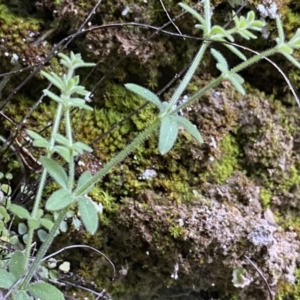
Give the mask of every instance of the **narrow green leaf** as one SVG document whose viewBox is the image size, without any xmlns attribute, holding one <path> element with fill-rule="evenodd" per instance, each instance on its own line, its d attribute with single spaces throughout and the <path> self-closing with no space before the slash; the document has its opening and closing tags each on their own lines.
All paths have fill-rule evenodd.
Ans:
<svg viewBox="0 0 300 300">
<path fill-rule="evenodd" d="M 46 89 L 42 91 L 44 92 L 43 93 L 50 98 L 55 101 L 59 103 L 63 103 L 62 99 L 54 93 Z"/>
<path fill-rule="evenodd" d="M 89 152 L 93 152 L 93 149 L 87 145 L 81 142 L 75 142 L 73 145 L 74 152 L 75 150 L 78 154 L 82 154 L 85 151 Z"/>
<path fill-rule="evenodd" d="M 54 223 L 50 220 L 45 218 L 41 218 L 40 221 L 41 225 L 46 228 L 46 229 L 50 231 L 52 228 Z"/>
<path fill-rule="evenodd" d="M 248 24 L 253 22 L 255 19 L 255 14 L 253 10 L 250 10 L 247 14 L 247 18 L 246 16 L 247 22 Z"/>
<path fill-rule="evenodd" d="M 61 64 L 65 63 L 67 65 L 64 65 L 68 68 L 71 68 L 72 66 L 72 62 L 70 58 L 66 55 L 65 54 L 60 52 L 59 54 L 58 52 L 58 56 L 62 59 L 60 61 Z M 71 54 L 70 55 L 72 58 L 76 56 L 74 54 L 71 50 Z"/>
<path fill-rule="evenodd" d="M 49 147 L 50 144 L 49 143 L 47 140 L 37 133 L 33 131 L 29 130 L 27 130 L 27 134 L 33 139 L 34 139 L 34 141 L 33 145 L 37 147 Z"/>
<path fill-rule="evenodd" d="M 300 68 L 300 63 L 291 55 L 284 52 L 280 52 L 280 51 L 278 52 L 285 56 L 288 60 L 298 68 Z"/>
<path fill-rule="evenodd" d="M 62 135 L 58 133 L 57 133 L 54 138 L 55 138 L 55 140 L 56 142 L 66 146 L 70 145 L 69 144 L 69 142 L 67 138 Z"/>
<path fill-rule="evenodd" d="M 17 280 L 13 274 L 6 271 L 2 269 L 0 269 L 0 288 L 6 289 L 10 289 Z"/>
<path fill-rule="evenodd" d="M 234 42 L 234 39 L 232 35 L 225 30 L 225 29 L 218 25 L 214 25 L 216 26 L 213 26 L 210 32 L 210 35 L 212 39 L 214 39 L 214 35 L 218 36 L 219 37 L 226 37 L 229 41 Z"/>
<path fill-rule="evenodd" d="M 62 158 L 66 160 L 66 162 L 70 162 L 72 158 L 71 156 L 70 149 L 66 148 L 68 147 L 62 146 L 55 146 L 53 150 L 59 154 Z"/>
<path fill-rule="evenodd" d="M 246 28 L 247 24 L 246 20 L 244 16 L 240 16 L 239 21 L 239 28 L 241 29 Z"/>
<path fill-rule="evenodd" d="M 278 33 L 278 38 L 276 38 L 276 40 L 278 44 L 279 45 L 284 43 L 285 41 L 284 29 L 283 28 L 280 16 L 277 16 L 276 18 L 276 22 Z"/>
<path fill-rule="evenodd" d="M 232 11 L 233 16 L 233 20 L 235 24 L 235 26 L 238 30 L 239 26 L 239 21 L 238 14 L 234 11 Z"/>
<path fill-rule="evenodd" d="M 170 150 L 173 146 L 177 138 L 178 132 L 178 125 L 176 121 L 174 120 L 172 116 L 168 115 L 164 115 L 161 119 L 161 123 L 159 137 L 159 150 L 162 155 L 163 155 L 170 151 Z"/>
<path fill-rule="evenodd" d="M 258 37 L 256 36 L 252 33 L 246 29 L 240 29 L 237 33 L 244 38 L 244 39 L 249 40 L 250 38 L 255 39 Z"/>
<path fill-rule="evenodd" d="M 242 52 L 232 45 L 228 44 L 224 44 L 225 48 L 226 47 L 241 59 L 244 61 L 248 60 L 247 59 L 246 57 Z"/>
<path fill-rule="evenodd" d="M 244 82 L 244 80 L 239 74 L 235 73 L 230 76 L 233 76 L 235 80 L 241 84 L 245 83 Z"/>
<path fill-rule="evenodd" d="M 87 197 L 83 196 L 80 196 L 76 199 L 78 199 L 78 206 L 80 214 L 81 219 L 86 229 L 90 234 L 94 234 L 97 231 L 98 227 L 98 214 L 95 206 L 93 202 Z"/>
<path fill-rule="evenodd" d="M 69 92 L 76 86 L 76 82 L 74 78 L 74 77 L 67 79 L 65 76 L 63 79 L 65 82 L 66 87 Z"/>
<path fill-rule="evenodd" d="M 282 44 L 277 47 L 278 49 L 277 51 L 283 54 L 284 53 L 290 55 L 293 53 L 293 49 L 287 44 L 285 43 L 283 44 Z"/>
<path fill-rule="evenodd" d="M 34 283 L 29 285 L 27 290 L 35 297 L 40 299 L 41 300 L 50 300 L 48 299 L 57 300 L 63 300 L 65 299 L 62 292 L 61 292 L 54 286 L 48 283 L 42 282 L 37 282 L 39 283 Z"/>
<path fill-rule="evenodd" d="M 231 75 L 227 77 L 233 85 L 237 90 L 239 92 L 243 95 L 245 95 L 245 91 L 243 87 L 242 86 L 243 79 L 237 74 L 229 74 Z"/>
<path fill-rule="evenodd" d="M 52 159 L 47 157 L 41 157 L 40 160 L 44 168 L 48 171 L 51 176 L 62 188 L 67 189 L 68 187 L 68 178 L 66 173 L 62 166 Z"/>
<path fill-rule="evenodd" d="M 161 110 L 162 106 L 160 99 L 152 92 L 149 90 L 138 85 L 134 84 L 125 84 L 126 89 L 127 89 L 136 94 L 140 96 L 153 104 Z"/>
<path fill-rule="evenodd" d="M 84 86 L 75 86 L 68 92 L 71 94 L 76 94 L 85 96 L 89 94 L 90 92 L 87 91 Z"/>
<path fill-rule="evenodd" d="M 200 24 L 196 24 L 195 27 L 195 28 L 199 29 L 203 31 L 205 31 L 205 29 L 206 27 Z"/>
<path fill-rule="evenodd" d="M 75 192 L 80 189 L 90 180 L 93 178 L 93 177 L 89 171 L 84 171 L 86 172 L 83 172 L 80 176 L 78 180 L 77 187 L 76 186 Z M 92 190 L 94 186 L 93 184 L 92 186 L 91 186 L 87 189 L 84 191 L 83 192 L 81 195 L 86 194 Z"/>
<path fill-rule="evenodd" d="M 203 139 L 196 126 L 193 124 L 187 119 L 183 117 L 179 116 L 174 116 L 174 117 L 179 125 L 180 125 L 196 139 L 199 143 L 203 143 Z"/>
<path fill-rule="evenodd" d="M 266 24 L 264 21 L 256 20 L 250 24 L 252 25 L 247 28 L 255 31 L 259 31 L 261 32 L 263 28 Z"/>
<path fill-rule="evenodd" d="M 45 78 L 59 89 L 63 89 L 64 85 L 62 79 L 59 77 L 53 72 L 51 72 L 51 74 L 48 73 L 42 70 L 41 73 L 44 77 L 47 77 Z"/>
<path fill-rule="evenodd" d="M 85 104 L 86 103 L 84 99 L 78 98 L 71 98 L 69 102 L 68 103 L 68 104 L 71 108 L 72 106 L 75 107 L 82 109 L 89 110 L 89 111 L 93 111 L 93 108 Z"/>
<path fill-rule="evenodd" d="M 224 56 L 218 51 L 212 48 L 211 51 L 212 54 L 220 65 L 221 65 L 223 70 L 228 70 L 228 64 Z"/>
<path fill-rule="evenodd" d="M 295 34 L 290 40 L 288 43 L 288 45 L 294 49 L 298 49 L 300 46 L 300 28 L 298 28 Z"/>
<path fill-rule="evenodd" d="M 63 209 L 71 204 L 75 201 L 74 197 L 70 193 L 69 191 L 62 189 L 55 191 L 49 198 L 46 203 L 46 209 L 50 211 L 57 211 Z"/>
<path fill-rule="evenodd" d="M 28 210 L 21 206 L 14 204 L 12 204 L 9 209 L 10 211 L 21 219 L 28 219 L 30 218 L 30 214 L 29 214 Z"/>
<path fill-rule="evenodd" d="M 22 277 L 25 273 L 25 254 L 22 252 L 18 250 L 14 252 L 9 262 L 9 270 L 11 274 L 13 274 L 16 279 L 18 279 Z"/>
<path fill-rule="evenodd" d="M 44 139 L 43 140 L 39 139 L 36 139 L 35 141 L 34 139 L 33 146 L 37 147 L 46 148 L 48 148 L 50 145 L 50 143 Z"/>
<path fill-rule="evenodd" d="M 227 69 L 222 65 L 219 63 L 216 64 L 217 70 L 218 68 L 221 72 L 222 73 L 227 73 L 228 71 L 228 69 Z"/>
<path fill-rule="evenodd" d="M 198 20 L 204 27 L 205 28 L 206 28 L 206 24 L 204 19 L 198 12 L 188 5 L 184 3 L 180 2 L 182 3 L 179 3 L 179 4 L 182 8 L 188 12 Z"/>
</svg>

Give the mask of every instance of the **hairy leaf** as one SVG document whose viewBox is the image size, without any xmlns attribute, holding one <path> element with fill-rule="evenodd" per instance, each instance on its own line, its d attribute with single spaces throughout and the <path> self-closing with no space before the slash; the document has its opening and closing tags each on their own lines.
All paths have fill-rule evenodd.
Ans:
<svg viewBox="0 0 300 300">
<path fill-rule="evenodd" d="M 76 142 L 73 144 L 73 148 L 76 153 L 77 154 L 81 154 L 85 151 L 89 152 L 93 152 L 93 149 L 87 145 L 81 142 Z"/>
<path fill-rule="evenodd" d="M 41 218 L 40 220 L 40 224 L 44 227 L 50 231 L 52 228 L 54 223 L 50 220 L 45 218 Z"/>
<path fill-rule="evenodd" d="M 94 234 L 97 230 L 98 226 L 98 214 L 95 206 L 93 202 L 88 197 L 82 196 L 77 197 L 78 202 L 78 206 L 81 218 L 82 221 L 86 229 L 90 234 Z"/>
<path fill-rule="evenodd" d="M 230 74 L 227 78 L 230 80 L 233 85 L 237 90 L 239 92 L 243 95 L 245 95 L 245 91 L 243 87 L 242 88 L 242 83 L 244 82 L 243 78 L 240 75 L 236 74 Z"/>
<path fill-rule="evenodd" d="M 62 292 L 54 286 L 48 283 L 42 282 L 38 282 L 36 283 L 30 284 L 27 289 L 33 296 L 40 299 L 41 300 L 47 300 L 51 299 L 56 300 L 63 300 L 65 299 Z"/>
<path fill-rule="evenodd" d="M 13 274 L 16 279 L 18 279 L 22 277 L 25 273 L 25 254 L 22 252 L 18 250 L 14 252 L 9 262 L 9 270 L 11 274 Z"/>
<path fill-rule="evenodd" d="M 44 94 L 53 100 L 59 103 L 63 103 L 62 99 L 58 96 L 52 92 L 46 89 L 44 89 L 43 92 Z"/>
<path fill-rule="evenodd" d="M 69 143 L 68 139 L 64 136 L 58 133 L 57 133 L 54 138 L 55 138 L 55 140 L 56 142 L 66 146 L 70 145 L 69 144 Z"/>
<path fill-rule="evenodd" d="M 183 117 L 179 116 L 175 116 L 175 118 L 178 124 L 182 126 L 188 132 L 200 143 L 203 143 L 203 139 L 196 126 L 193 124 L 187 119 Z"/>
<path fill-rule="evenodd" d="M 221 72 L 228 71 L 228 64 L 224 56 L 218 51 L 212 48 L 211 51 L 212 54 L 215 58 L 219 64 L 218 63 L 219 67 L 218 68 Z"/>
<path fill-rule="evenodd" d="M 66 173 L 62 166 L 52 159 L 47 157 L 41 157 L 40 160 L 44 168 L 48 171 L 51 176 L 62 188 L 67 189 L 68 185 L 68 178 Z"/>
<path fill-rule="evenodd" d="M 42 70 L 41 73 L 44 77 L 47 77 L 45 78 L 59 89 L 62 90 L 64 87 L 64 83 L 60 77 L 56 74 L 54 72 L 50 72 L 52 73 L 50 74 Z"/>
<path fill-rule="evenodd" d="M 46 203 L 46 209 L 50 211 L 57 211 L 63 209 L 73 203 L 75 200 L 72 194 L 68 191 L 63 189 L 58 189 L 60 190 L 55 191 L 49 198 Z"/>
<path fill-rule="evenodd" d="M 93 178 L 93 177 L 89 171 L 84 171 L 86 172 L 83 172 L 80 176 L 78 180 L 77 187 L 76 186 L 75 192 L 82 188 L 87 182 Z M 91 191 L 93 189 L 94 185 L 91 186 L 87 189 L 84 191 L 83 191 L 82 195 L 87 193 Z"/>
<path fill-rule="evenodd" d="M 204 19 L 198 12 L 188 5 L 184 3 L 180 2 L 182 3 L 179 3 L 179 4 L 182 8 L 188 12 L 193 16 L 200 22 L 204 29 L 205 27 L 206 29 L 206 24 Z"/>
<path fill-rule="evenodd" d="M 159 137 L 159 150 L 162 155 L 166 154 L 173 146 L 177 138 L 178 132 L 178 125 L 177 123 L 172 116 L 168 115 L 164 115 L 161 119 L 161 123 Z"/>
<path fill-rule="evenodd" d="M 29 130 L 27 130 L 27 134 L 33 139 L 34 139 L 33 145 L 37 147 L 49 147 L 50 144 L 49 143 L 47 140 L 37 133 L 33 131 Z"/>
<path fill-rule="evenodd" d="M 140 96 L 153 104 L 161 110 L 162 106 L 160 99 L 153 93 L 147 89 L 135 84 L 125 84 L 125 87 L 129 90 Z"/>
<path fill-rule="evenodd" d="M 18 291 L 16 296 L 16 300 L 33 300 L 34 298 L 30 296 L 25 292 L 27 291 L 21 290 L 19 291 Z"/>
<path fill-rule="evenodd" d="M 16 281 L 17 280 L 13 274 L 6 271 L 2 269 L 0 269 L 0 288 L 9 289 L 11 288 Z"/>
<path fill-rule="evenodd" d="M 238 49 L 232 45 L 228 44 L 224 44 L 225 48 L 226 47 L 241 59 L 244 61 L 248 60 L 247 59 L 245 55 Z"/>
<path fill-rule="evenodd" d="M 30 218 L 30 214 L 29 214 L 28 210 L 21 206 L 14 204 L 12 204 L 9 209 L 10 211 L 21 219 L 28 219 Z"/>
</svg>

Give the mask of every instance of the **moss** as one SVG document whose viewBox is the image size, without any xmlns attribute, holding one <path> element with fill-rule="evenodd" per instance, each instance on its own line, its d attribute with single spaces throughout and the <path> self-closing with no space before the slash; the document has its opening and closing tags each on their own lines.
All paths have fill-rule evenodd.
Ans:
<svg viewBox="0 0 300 300">
<path fill-rule="evenodd" d="M 266 209 L 270 204 L 272 196 L 272 194 L 269 190 L 262 188 L 260 191 L 260 198 L 263 209 Z"/>
<path fill-rule="evenodd" d="M 0 41 L 1 39 L 0 52 L 3 58 L 9 56 L 8 63 L 14 53 L 19 57 L 19 63 L 27 65 L 32 65 L 41 62 L 45 55 L 50 49 L 47 44 L 43 44 L 35 45 L 34 42 L 40 34 L 42 29 L 43 21 L 37 18 L 27 17 L 21 14 L 14 13 L 5 5 L 4 1 L 0 1 Z M 4 55 L 5 52 L 9 55 Z"/>
<path fill-rule="evenodd" d="M 278 288 L 278 292 L 276 296 L 276 300 L 288 300 L 286 299 L 295 300 L 300 299 L 300 284 L 298 283 L 294 284 L 284 281 L 286 282 L 283 282 L 279 283 Z M 298 278 L 300 277 L 300 268 L 297 268 L 295 273 L 295 277 Z"/>
<path fill-rule="evenodd" d="M 101 214 L 100 221 L 102 225 L 108 225 L 110 222 L 109 217 L 112 213 L 116 212 L 119 206 L 116 202 L 116 199 L 113 197 L 107 192 L 100 188 L 100 187 L 97 186 L 93 188 L 93 189 L 89 194 L 90 197 L 96 202 L 102 205 L 103 207 L 103 214 Z"/>
<path fill-rule="evenodd" d="M 178 225 L 174 225 L 169 228 L 170 235 L 175 238 L 182 237 L 186 235 L 186 231 L 182 226 Z"/>
<path fill-rule="evenodd" d="M 220 143 L 220 151 L 222 154 L 220 158 L 212 162 L 210 167 L 208 171 L 203 175 L 204 180 L 207 181 L 216 183 L 220 184 L 230 177 L 234 171 L 238 169 L 238 162 L 239 148 L 237 143 L 235 139 L 231 134 L 227 134 Z"/>
</svg>

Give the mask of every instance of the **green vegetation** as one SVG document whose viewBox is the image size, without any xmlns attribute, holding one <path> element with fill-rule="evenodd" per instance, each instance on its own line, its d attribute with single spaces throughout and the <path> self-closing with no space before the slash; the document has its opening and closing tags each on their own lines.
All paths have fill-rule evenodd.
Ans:
<svg viewBox="0 0 300 300">
<path fill-rule="evenodd" d="M 34 203 L 31 211 L 23 206 L 11 202 L 9 185 L 2 182 L 0 192 L 5 194 L 6 205 L 0 207 L 0 224 L 3 237 L 14 245 L 20 244 L 18 240 L 10 239 L 8 225 L 12 213 L 18 218 L 19 225 L 18 232 L 25 242 L 25 250 L 19 249 L 5 254 L 7 261 L 0 266 L 0 288 L 14 299 L 35 299 L 48 300 L 50 294 L 54 300 L 64 299 L 63 293 L 50 282 L 58 275 L 52 269 L 56 264 L 49 266 L 43 261 L 48 250 L 60 233 L 68 231 L 68 221 L 72 221 L 72 226 L 77 230 L 84 224 L 87 241 L 98 234 L 99 217 L 103 212 L 108 215 L 122 214 L 121 202 L 131 202 L 125 196 L 139 194 L 143 190 L 153 188 L 143 172 L 151 167 L 157 194 L 144 192 L 144 199 L 138 199 L 142 204 L 136 208 L 137 213 L 147 215 L 147 223 L 160 214 L 155 204 L 172 200 L 177 204 L 188 203 L 195 199 L 202 202 L 201 197 L 190 189 L 190 184 L 197 182 L 201 176 L 195 162 L 185 162 L 186 158 L 176 156 L 178 147 L 183 146 L 183 139 L 198 146 L 205 141 L 197 126 L 197 119 L 194 124 L 184 112 L 221 83 L 230 84 L 240 95 L 245 95 L 244 80 L 239 73 L 253 64 L 271 55 L 280 54 L 299 69 L 300 65 L 292 54 L 300 48 L 300 28 L 286 39 L 280 17 L 276 19 L 278 36 L 273 47 L 249 57 L 233 44 L 236 35 L 247 40 L 256 39 L 255 32 L 260 32 L 265 25 L 263 21 L 256 19 L 253 11 L 249 11 L 246 16 L 234 16 L 232 26 L 227 28 L 212 24 L 210 0 L 205 0 L 203 15 L 186 4 L 180 2 L 179 6 L 198 21 L 196 28 L 202 32 L 203 40 L 183 79 L 172 93 L 169 100 L 165 101 L 150 90 L 135 83 L 120 84 L 108 83 L 106 87 L 106 104 L 101 108 L 93 108 L 87 104 L 92 96 L 80 82 L 80 77 L 74 73 L 78 68 L 95 66 L 95 63 L 86 63 L 79 54 L 71 52 L 69 56 L 59 52 L 61 66 L 57 66 L 55 72 L 41 71 L 41 75 L 50 82 L 55 89 L 49 87 L 43 91 L 50 103 L 43 103 L 32 115 L 34 121 L 25 132 L 33 141 L 33 146 L 42 150 L 36 152 L 43 155 L 38 159 L 42 168 L 37 191 L 33 198 Z M 219 139 L 219 150 L 221 155 L 212 158 L 211 164 L 203 171 L 201 179 L 213 184 L 224 184 L 239 168 L 240 144 L 232 134 L 227 133 Z M 167 221 L 167 229 L 154 224 L 152 236 L 145 228 L 141 227 L 142 234 L 154 242 L 161 256 L 173 249 L 173 241 L 182 241 L 197 235 L 197 232 L 188 232 L 184 226 L 183 216 L 178 213 L 166 211 Z M 96 154 L 101 163 L 92 170 L 90 166 L 76 175 L 75 158 L 82 154 L 89 155 L 93 150 L 88 144 L 100 135 L 106 133 L 114 124 L 147 102 L 148 106 L 139 112 L 110 135 L 105 136 L 97 145 Z M 203 63 L 203 58 L 208 50 L 215 61 L 219 76 L 211 79 L 202 87 L 197 89 L 182 102 L 182 95 L 186 92 L 198 69 Z M 20 113 L 16 121 L 20 123 L 28 107 L 29 98 L 18 95 L 18 104 L 8 106 L 5 111 L 9 115 Z M 230 67 L 222 52 L 213 48 L 212 42 L 222 43 L 240 61 L 234 67 Z M 289 175 L 281 187 L 285 193 L 299 183 L 299 171 L 292 166 Z M 262 188 L 259 195 L 264 209 L 270 205 L 274 188 L 270 186 L 271 191 Z M 166 166 L 151 166 L 147 157 L 153 153 L 164 156 Z M 260 156 L 262 165 L 270 168 L 269 161 L 279 156 L 279 151 L 266 151 L 264 157 Z M 0 12 L 4 12 L 8 26 L 15 22 L 15 27 L 20 31 L 19 18 L 10 17 L 10 12 L 0 6 Z M 36 254 L 32 256 L 31 246 L 37 234 L 42 243 Z M 27 30 L 39 31 L 39 21 L 30 20 Z M 204 236 L 200 243 L 202 248 L 192 253 L 187 252 L 187 256 L 206 251 L 206 240 Z M 274 135 L 271 140 L 275 150 L 279 150 L 282 141 Z M 180 170 L 179 164 L 183 162 L 192 167 L 189 172 Z M 192 222 L 195 218 L 194 211 L 187 209 L 188 217 L 186 222 Z M 53 114 L 53 124 L 47 131 L 39 133 L 47 124 Z M 110 219 L 105 215 L 101 217 L 103 226 L 110 226 Z M 165 200 L 160 190 L 170 191 L 170 198 Z M 117 202 L 115 189 L 123 189 L 118 195 L 125 197 Z M 169 169 L 170 178 L 160 172 L 160 168 Z M 151 77 L 156 75 L 150 74 L 148 86 L 157 86 Z M 15 51 L 15 41 L 9 41 L 6 47 L 12 46 L 11 51 Z M 42 55 L 45 49 L 39 47 L 35 55 Z M 56 183 L 51 186 L 47 185 L 48 176 Z M 270 123 L 268 130 L 276 132 L 277 128 Z M 132 222 L 128 217 L 136 211 L 128 211 L 126 222 Z M 289 287 L 284 286 L 281 293 L 289 292 Z M 127 159 L 132 163 L 126 166 L 121 163 Z M 116 166 L 120 166 L 116 173 L 110 174 Z M 108 183 L 103 180 L 106 175 L 111 177 Z M 5 124 L 8 128 L 12 126 L 7 118 Z M 79 161 L 84 165 L 93 158 L 88 157 L 86 162 Z M 56 1 L 55 5 L 63 5 L 62 1 Z M 135 174 L 131 168 L 139 168 Z M 196 153 L 193 153 L 194 157 L 202 157 Z M 1 251 L 5 252 L 8 248 L 2 247 Z M 82 267 L 82 273 L 88 273 Z M 292 79 L 298 80 L 295 74 Z M 146 141 L 148 146 L 142 146 Z M 161 232 L 170 234 L 165 236 Z"/>
</svg>

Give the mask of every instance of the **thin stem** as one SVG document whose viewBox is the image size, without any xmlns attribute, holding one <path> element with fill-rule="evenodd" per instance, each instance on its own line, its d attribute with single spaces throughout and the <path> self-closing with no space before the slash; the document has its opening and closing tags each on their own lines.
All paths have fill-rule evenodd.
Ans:
<svg viewBox="0 0 300 300">
<path fill-rule="evenodd" d="M 211 13 L 210 0 L 204 0 L 204 12 L 205 22 L 207 34 L 210 34 L 211 28 Z"/>
<path fill-rule="evenodd" d="M 20 289 L 26 289 L 26 288 L 29 284 L 34 274 L 45 254 L 48 250 L 53 241 L 55 235 L 68 210 L 70 206 L 68 206 L 59 213 L 57 218 L 53 226 L 46 239 L 41 246 L 33 262 L 20 287 Z"/>
<path fill-rule="evenodd" d="M 69 170 L 68 187 L 69 191 L 72 191 L 74 183 L 75 166 L 73 156 L 73 151 L 74 153 L 73 147 L 73 143 L 72 128 L 70 114 L 70 110 L 71 109 L 67 108 L 65 114 L 66 135 L 69 142 L 70 156 L 71 158 L 69 164 Z"/>
<path fill-rule="evenodd" d="M 230 73 L 235 74 L 233 73 L 237 73 L 241 71 L 247 67 L 261 60 L 265 57 L 271 56 L 277 52 L 277 45 L 276 47 L 269 49 L 259 54 L 252 57 L 246 61 L 241 63 L 235 67 L 230 70 Z"/>
<path fill-rule="evenodd" d="M 43 169 L 43 170 L 40 181 L 38 190 L 36 196 L 33 208 L 31 215 L 31 219 L 37 219 L 37 215 L 45 185 L 46 184 L 47 174 L 48 173 L 46 169 Z M 48 149 L 47 157 L 51 157 L 52 153 L 55 143 L 55 134 L 58 132 L 59 126 L 61 119 L 63 107 L 62 104 L 58 104 L 56 115 L 55 115 L 53 128 L 51 136 L 49 143 L 50 143 L 50 149 Z M 29 226 L 27 244 L 26 242 L 25 261 L 25 265 L 26 269 L 28 267 L 31 249 L 31 246 L 33 239 L 35 228 L 33 228 Z"/>
<path fill-rule="evenodd" d="M 190 105 L 196 101 L 204 95 L 207 91 L 221 83 L 224 79 L 224 76 L 220 75 L 219 77 L 213 80 L 207 85 L 199 91 L 197 92 L 185 102 L 172 111 L 172 114 L 176 114 L 177 113 L 181 110 Z"/>
<path fill-rule="evenodd" d="M 181 95 L 186 88 L 188 84 L 193 76 L 199 65 L 208 46 L 210 42 L 204 41 L 197 53 L 189 69 L 178 87 L 175 91 L 171 98 L 171 99 L 168 105 L 168 110 L 172 110 L 173 106 L 174 106 Z"/>
<path fill-rule="evenodd" d="M 77 196 L 81 195 L 88 189 L 97 182 L 104 176 L 114 167 L 130 154 L 136 148 L 145 140 L 159 127 L 160 123 L 160 119 L 158 117 L 152 124 L 141 133 L 129 144 L 103 167 L 98 173 L 79 189 L 75 192 L 75 196 Z"/>
<path fill-rule="evenodd" d="M 221 74 L 221 75 L 212 81 L 207 85 L 199 91 L 197 92 L 190 98 L 185 102 L 172 111 L 172 114 L 175 114 L 186 107 L 189 106 L 200 98 L 210 89 L 216 86 L 226 79 L 226 74 Z M 243 62 L 230 70 L 230 73 L 234 74 L 244 69 L 250 65 L 264 58 L 272 55 L 276 53 L 276 48 L 272 48 L 252 57 L 248 60 L 245 62 Z"/>
<path fill-rule="evenodd" d="M 151 133 L 157 129 L 160 123 L 160 119 L 156 119 L 150 126 L 141 133 L 124 149 L 110 161 L 90 180 L 81 188 L 75 193 L 75 196 L 81 195 L 83 193 L 91 186 L 101 179 L 105 175 L 115 166 L 123 160 L 127 156 L 137 147 L 145 140 L 149 137 Z M 64 220 L 65 215 L 69 208 L 69 206 L 59 212 L 58 217 L 55 222 L 51 230 L 46 239 L 39 250 L 35 259 L 33 263 L 25 277 L 22 283 L 21 288 L 26 289 L 35 271 L 38 267 L 41 261 L 52 243 L 60 224 Z"/>
</svg>

